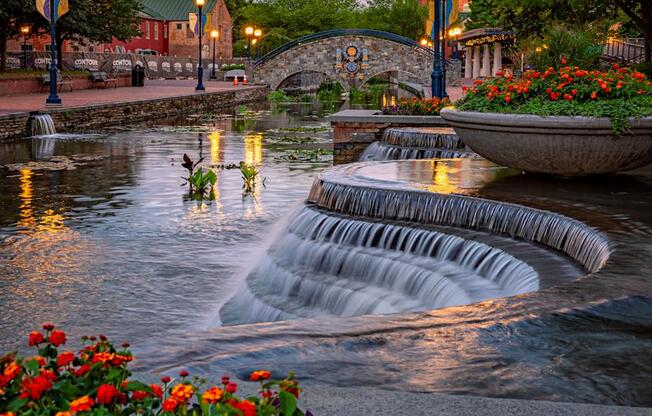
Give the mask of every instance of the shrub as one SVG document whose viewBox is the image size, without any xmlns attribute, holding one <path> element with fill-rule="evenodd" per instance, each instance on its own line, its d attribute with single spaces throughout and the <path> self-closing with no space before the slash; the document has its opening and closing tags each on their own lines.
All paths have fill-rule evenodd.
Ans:
<svg viewBox="0 0 652 416">
<path fill-rule="evenodd" d="M 197 415 L 253 416 L 257 415 L 300 416 L 305 414 L 297 407 L 297 399 L 302 391 L 292 373 L 283 381 L 271 381 L 271 372 L 262 370 L 251 373 L 249 380 L 260 383 L 260 395 L 243 399 L 236 396 L 238 386 L 227 376 L 222 377 L 220 385 L 206 387 L 195 378 L 190 379 L 187 371 L 180 371 L 178 381 L 166 376 L 161 378 L 161 384 L 146 384 L 131 378 L 132 374 L 127 367 L 134 357 L 125 343 L 118 349 L 103 335 L 82 338 L 83 348 L 77 354 L 70 351 L 59 351 L 59 347 L 66 343 L 66 335 L 51 324 L 44 324 L 44 333 L 36 330 L 29 335 L 28 344 L 38 349 L 38 354 L 24 359 L 11 352 L 0 359 L 0 414 L 12 416 L 18 414 L 63 416 L 82 415 L 102 416 L 107 415 Z"/>
<path fill-rule="evenodd" d="M 488 82 L 476 81 L 474 88 L 466 89 L 466 96 L 456 104 L 460 110 L 469 111 L 530 114 L 545 116 L 586 116 L 611 118 L 614 132 L 619 135 L 627 128 L 629 118 L 652 115 L 652 83 L 641 73 L 615 65 L 612 69 L 605 71 L 594 70 L 590 71 L 576 67 L 566 66 L 558 70 L 551 67 L 544 71 L 529 71 L 524 74 L 522 79 L 515 79 L 511 76 L 501 76 Z"/>
<path fill-rule="evenodd" d="M 276 90 L 278 91 L 273 91 L 268 94 L 268 100 L 273 103 L 289 102 L 293 100 L 281 90 Z"/>
<path fill-rule="evenodd" d="M 550 67 L 557 69 L 566 66 L 562 62 L 563 59 L 573 63 L 578 66 L 586 69 L 595 68 L 603 51 L 602 43 L 596 34 L 590 31 L 574 30 L 561 26 L 557 26 L 550 31 L 548 35 L 544 38 L 544 46 L 539 46 L 539 50 L 532 53 L 528 56 L 528 60 L 536 69 L 543 70 Z"/>
<path fill-rule="evenodd" d="M 398 105 L 386 107 L 383 111 L 383 113 L 389 115 L 439 115 L 441 109 L 451 104 L 448 98 L 438 99 L 439 98 L 423 99 L 414 98 L 409 100 L 401 100 Z"/>
</svg>

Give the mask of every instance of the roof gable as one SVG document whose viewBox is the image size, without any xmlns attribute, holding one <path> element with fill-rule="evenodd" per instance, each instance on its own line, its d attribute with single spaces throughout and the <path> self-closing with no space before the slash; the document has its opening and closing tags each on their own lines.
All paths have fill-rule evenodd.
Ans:
<svg viewBox="0 0 652 416">
<path fill-rule="evenodd" d="M 155 18 L 166 20 L 179 20 L 183 21 L 187 20 L 190 13 L 197 13 L 197 7 L 194 1 L 186 0 L 139 0 L 143 6 L 143 11 L 147 14 Z M 212 10 L 218 0 L 206 0 L 205 5 L 203 9 L 208 12 Z"/>
</svg>

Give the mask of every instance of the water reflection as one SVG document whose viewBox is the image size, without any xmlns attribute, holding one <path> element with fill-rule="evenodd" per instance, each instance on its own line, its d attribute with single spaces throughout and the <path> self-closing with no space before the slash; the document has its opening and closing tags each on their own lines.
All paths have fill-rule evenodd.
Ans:
<svg viewBox="0 0 652 416">
<path fill-rule="evenodd" d="M 245 163 L 249 165 L 259 165 L 263 159 L 263 135 L 258 132 L 251 132 L 244 137 L 245 149 Z"/>
</svg>

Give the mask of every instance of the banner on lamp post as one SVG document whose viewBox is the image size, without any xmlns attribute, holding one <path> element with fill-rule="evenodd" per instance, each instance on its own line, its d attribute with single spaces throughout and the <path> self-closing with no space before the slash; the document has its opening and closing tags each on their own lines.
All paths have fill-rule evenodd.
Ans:
<svg viewBox="0 0 652 416">
<path fill-rule="evenodd" d="M 54 4 L 54 16 L 55 24 L 58 19 L 69 11 L 69 7 L 68 0 L 54 0 L 52 3 L 51 0 L 36 0 L 36 8 L 41 15 L 49 22 L 51 17 L 50 7 L 53 2 Z"/>
<path fill-rule="evenodd" d="M 199 35 L 198 13 L 189 13 L 189 22 L 192 29 L 195 35 Z M 210 32 L 212 27 L 212 15 L 202 14 L 202 28 L 204 33 Z"/>
</svg>

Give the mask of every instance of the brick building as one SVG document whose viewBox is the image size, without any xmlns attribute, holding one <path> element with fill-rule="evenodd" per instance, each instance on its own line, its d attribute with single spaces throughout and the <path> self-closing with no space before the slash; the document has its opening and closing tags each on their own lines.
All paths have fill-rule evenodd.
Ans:
<svg viewBox="0 0 652 416">
<path fill-rule="evenodd" d="M 141 0 L 143 7 L 140 24 L 141 35 L 125 42 L 114 39 L 111 43 L 103 44 L 86 44 L 82 42 L 66 41 L 63 46 L 63 52 L 95 52 L 134 53 L 146 51 L 154 51 L 160 55 L 198 58 L 198 38 L 190 27 L 189 18 L 189 13 L 197 13 L 197 8 L 193 0 Z M 203 42 L 203 57 L 212 57 L 212 41 L 210 41 L 210 31 L 214 29 L 218 31 L 219 37 L 216 43 L 216 55 L 222 59 L 228 60 L 232 58 L 232 32 L 233 26 L 231 16 L 223 0 L 206 0 L 203 11 L 211 16 L 211 27 L 207 27 Z M 48 33 L 30 35 L 27 44 L 27 50 L 44 51 L 49 50 L 50 39 Z M 23 38 L 8 41 L 8 51 L 18 51 L 23 49 Z"/>
</svg>

